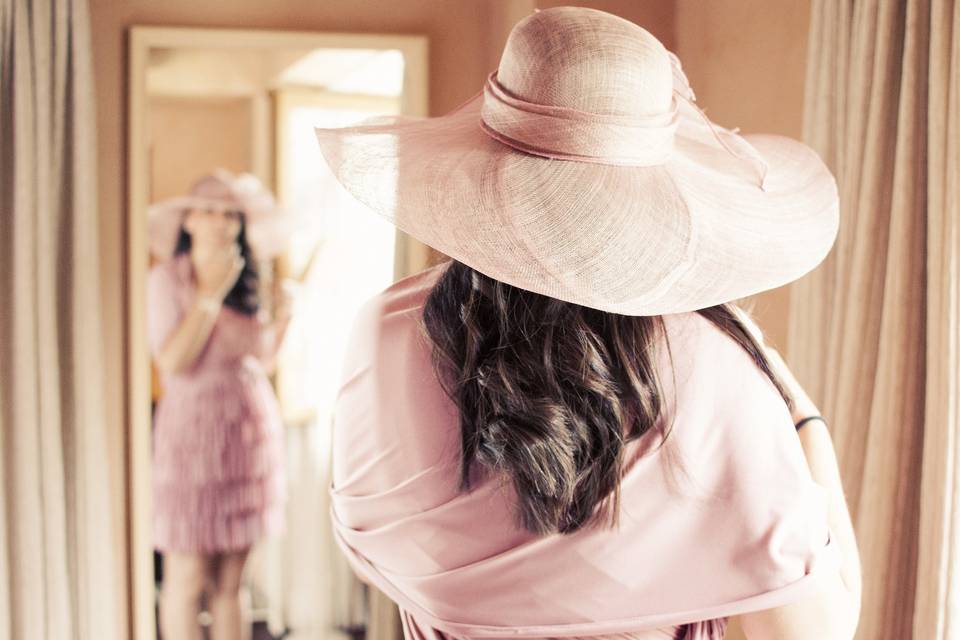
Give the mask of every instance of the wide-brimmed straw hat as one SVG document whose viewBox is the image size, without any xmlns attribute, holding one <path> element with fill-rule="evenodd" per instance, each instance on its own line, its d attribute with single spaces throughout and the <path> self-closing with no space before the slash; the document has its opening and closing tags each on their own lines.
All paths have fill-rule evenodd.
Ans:
<svg viewBox="0 0 960 640">
<path fill-rule="evenodd" d="M 838 192 L 834 178 L 814 149 L 782 135 L 737 133 L 712 123 L 698 106 L 678 58 L 644 28 L 609 13 L 580 7 L 555 7 L 530 14 L 511 30 L 497 70 L 489 75 L 482 90 L 448 114 L 438 117 L 389 116 L 370 119 L 352 127 L 315 129 L 321 150 L 334 175 L 354 197 L 424 243 L 498 281 L 574 303 L 626 315 L 655 315 L 696 310 L 783 285 L 809 272 L 827 256 L 838 231 Z"/>
<path fill-rule="evenodd" d="M 234 174 L 226 169 L 218 168 L 194 182 L 187 195 L 171 198 L 152 205 L 148 211 L 148 227 L 150 248 L 155 257 L 162 260 L 173 257 L 185 213 L 190 209 L 211 207 L 237 209 L 244 213 L 247 240 L 256 258 L 268 259 L 282 252 L 294 227 L 294 219 L 289 213 L 278 205 L 272 194 L 255 175 L 247 173 Z"/>
</svg>

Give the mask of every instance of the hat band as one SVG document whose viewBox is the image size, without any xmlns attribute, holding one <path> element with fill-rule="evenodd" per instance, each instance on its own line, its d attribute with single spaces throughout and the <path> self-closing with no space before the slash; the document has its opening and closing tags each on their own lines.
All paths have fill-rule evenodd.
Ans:
<svg viewBox="0 0 960 640">
<path fill-rule="evenodd" d="M 672 153 L 674 136 L 679 120 L 676 98 L 672 102 L 670 111 L 650 117 L 624 117 L 583 112 L 575 109 L 530 103 L 508 94 L 498 82 L 495 71 L 489 75 L 484 88 L 484 97 L 481 109 L 481 128 L 494 139 L 522 151 L 550 158 L 628 166 L 653 166 L 663 164 Z"/>
<path fill-rule="evenodd" d="M 673 98 L 670 112 L 647 118 L 633 118 L 584 112 L 574 109 L 531 103 L 509 95 L 496 79 L 497 70 L 490 74 L 484 87 L 480 126 L 483 131 L 494 139 L 522 151 L 550 158 L 639 167 L 663 164 L 673 152 L 675 132 L 680 121 L 678 95 L 703 121 L 723 149 L 756 172 L 760 189 L 766 191 L 767 163 L 751 144 L 738 134 L 739 128 L 728 130 L 713 123 L 695 102 L 696 98 L 678 58 L 673 52 L 667 51 L 671 63 L 673 78 Z"/>
</svg>

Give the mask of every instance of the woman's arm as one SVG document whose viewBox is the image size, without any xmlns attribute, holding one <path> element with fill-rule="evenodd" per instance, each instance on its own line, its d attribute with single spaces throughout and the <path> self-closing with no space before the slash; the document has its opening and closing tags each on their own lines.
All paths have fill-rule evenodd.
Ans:
<svg viewBox="0 0 960 640">
<path fill-rule="evenodd" d="M 840 477 L 829 433 L 821 421 L 809 421 L 798 434 L 814 481 L 827 489 L 829 502 L 827 518 L 833 544 L 839 548 L 840 564 L 820 571 L 815 588 L 805 599 L 771 609 L 747 612 L 734 617 L 733 622 L 740 627 L 747 640 L 807 640 L 813 638 L 825 640 L 851 640 L 856 635 L 861 607 L 859 558 L 851 522 L 840 482 Z"/>
<path fill-rule="evenodd" d="M 858 619 L 861 602 L 861 567 L 854 529 L 843 489 L 839 468 L 831 436 L 826 424 L 819 420 L 811 420 L 801 427 L 798 434 L 813 480 L 827 489 L 829 498 L 828 522 L 832 537 L 839 547 L 841 560 L 841 576 L 850 596 Z M 773 368 L 791 392 L 795 405 L 792 415 L 795 424 L 807 416 L 820 415 L 819 410 L 796 379 L 777 350 L 768 345 L 764 345 L 765 352 Z"/>
<path fill-rule="evenodd" d="M 290 317 L 274 320 L 267 329 L 267 334 L 263 351 L 260 355 L 260 360 L 268 374 L 273 373 L 276 366 L 276 359 L 279 351 L 282 346 L 290 321 Z"/>
<path fill-rule="evenodd" d="M 222 301 L 214 297 L 198 297 L 187 311 L 179 324 L 166 341 L 156 358 L 156 363 L 159 369 L 167 373 L 175 373 L 189 368 L 195 361 L 209 338 L 222 306 Z"/>
<path fill-rule="evenodd" d="M 283 281 L 276 287 L 274 297 L 276 304 L 274 311 L 274 318 L 268 327 L 263 349 L 260 359 L 268 373 L 272 373 L 276 366 L 276 358 L 286 336 L 292 316 L 295 296 L 292 282 Z"/>
<path fill-rule="evenodd" d="M 837 461 L 831 437 L 826 425 L 817 419 L 805 424 L 798 433 L 803 450 L 814 481 L 828 490 L 829 498 L 828 521 L 832 537 L 839 546 L 841 559 L 840 571 L 845 585 L 851 596 L 859 618 L 862 587 L 859 553 L 851 518 L 842 485 Z"/>
<path fill-rule="evenodd" d="M 832 541 L 837 547 L 840 559 L 839 570 L 833 569 L 822 576 L 816 594 L 808 600 L 764 611 L 757 611 L 740 616 L 741 625 L 749 640 L 808 638 L 853 638 L 860 616 L 861 589 L 860 555 L 833 445 L 827 425 L 819 420 L 809 420 L 797 433 L 812 479 L 827 490 L 827 523 Z M 793 397 L 794 405 L 791 417 L 795 423 L 809 416 L 820 415 L 820 411 L 796 378 L 778 351 L 764 342 L 762 330 L 743 312 L 743 321 L 763 350 L 771 367 Z"/>
<path fill-rule="evenodd" d="M 155 357 L 158 368 L 167 373 L 174 373 L 187 369 L 194 363 L 206 344 L 214 327 L 225 297 L 233 287 L 245 264 L 244 260 L 239 254 L 238 248 L 235 246 L 211 258 L 203 267 L 204 273 L 198 275 L 197 296 L 176 327 L 165 340 Z"/>
</svg>

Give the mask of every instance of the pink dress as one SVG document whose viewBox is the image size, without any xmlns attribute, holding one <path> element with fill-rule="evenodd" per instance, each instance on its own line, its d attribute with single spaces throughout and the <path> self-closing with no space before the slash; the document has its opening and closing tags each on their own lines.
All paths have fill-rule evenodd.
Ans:
<svg viewBox="0 0 960 640">
<path fill-rule="evenodd" d="M 620 528 L 586 528 L 569 535 L 538 536 L 518 527 L 513 517 L 516 497 L 510 484 L 479 470 L 471 493 L 458 491 L 459 429 L 457 409 L 444 394 L 432 366 L 429 340 L 420 325 L 425 300 L 445 263 L 397 282 L 363 306 L 354 324 L 335 408 L 331 516 L 336 540 L 356 572 L 399 604 L 407 638 L 541 638 L 564 637 L 720 640 L 731 615 L 780 606 L 810 596 L 820 573 L 838 565 L 838 554 L 827 524 L 828 492 L 811 477 L 787 407 L 773 385 L 738 344 L 696 312 L 663 316 L 673 358 L 668 357 L 661 339 L 655 361 L 664 390 L 664 419 L 673 423 L 665 446 L 654 431 L 627 445 Z"/>
<path fill-rule="evenodd" d="M 285 491 L 283 430 L 277 401 L 263 364 L 274 348 L 272 331 L 259 319 L 223 306 L 205 347 L 189 370 L 162 376 L 163 394 L 156 407 L 153 438 L 153 532 L 155 548 L 165 552 L 213 553 L 245 549 L 266 535 L 282 530 Z M 148 339 L 155 356 L 181 320 L 195 294 L 189 257 L 185 254 L 151 268 L 148 283 Z"/>
</svg>

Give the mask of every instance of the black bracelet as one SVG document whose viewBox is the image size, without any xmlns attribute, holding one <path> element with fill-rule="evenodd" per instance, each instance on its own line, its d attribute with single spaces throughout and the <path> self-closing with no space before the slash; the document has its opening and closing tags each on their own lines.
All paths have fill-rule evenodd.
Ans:
<svg viewBox="0 0 960 640">
<path fill-rule="evenodd" d="M 796 430 L 799 431 L 801 427 L 810 421 L 814 420 L 818 420 L 822 421 L 825 425 L 827 424 L 826 420 L 822 416 L 816 415 L 812 416 L 809 416 L 800 420 L 795 425 Z"/>
</svg>

